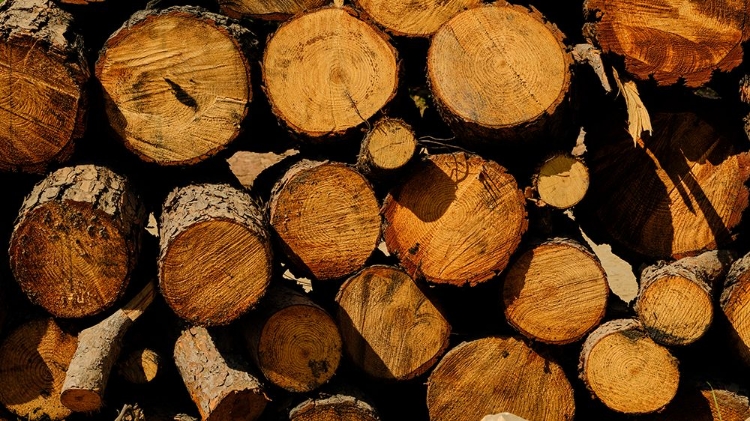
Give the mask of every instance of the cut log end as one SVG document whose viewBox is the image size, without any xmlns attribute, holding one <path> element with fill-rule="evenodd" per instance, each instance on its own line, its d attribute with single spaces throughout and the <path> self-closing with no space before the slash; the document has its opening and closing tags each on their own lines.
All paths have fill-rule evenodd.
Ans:
<svg viewBox="0 0 750 421">
<path fill-rule="evenodd" d="M 290 411 L 289 418 L 290 421 L 378 421 L 380 420 L 374 408 L 365 402 L 354 397 L 343 395 L 334 395 L 329 397 L 316 399 L 310 399 L 301 403 Z"/>
<path fill-rule="evenodd" d="M 747 304 L 750 300 L 750 255 L 746 255 L 733 263 L 726 277 L 720 301 L 721 308 L 726 317 L 730 327 L 730 337 L 740 356 L 744 360 L 746 364 L 750 364 L 750 308 Z"/>
<path fill-rule="evenodd" d="M 330 3 L 330 0 L 223 0 L 218 1 L 221 8 L 222 12 L 234 18 L 242 18 L 247 17 L 266 20 L 286 20 L 293 16 L 322 7 Z"/>
<path fill-rule="evenodd" d="M 551 206 L 560 209 L 566 209 L 575 206 L 584 198 L 589 186 L 589 177 L 588 168 L 580 159 L 564 154 L 558 154 L 547 160 L 540 168 L 535 178 L 535 186 L 541 200 Z"/>
<path fill-rule="evenodd" d="M 128 382 L 134 384 L 144 384 L 149 383 L 154 380 L 160 371 L 161 361 L 161 357 L 153 350 L 147 348 L 143 348 L 134 351 L 127 356 L 119 365 L 118 373 Z"/>
<path fill-rule="evenodd" d="M 712 387 L 710 383 L 705 383 L 701 386 L 691 385 L 681 386 L 680 390 L 674 400 L 666 407 L 664 411 L 647 418 L 648 421 L 681 421 L 685 420 L 698 421 L 746 421 L 750 416 L 750 405 L 747 397 L 726 389 Z"/>
<path fill-rule="evenodd" d="M 435 33 L 444 23 L 458 13 L 466 9 L 476 7 L 481 4 L 481 0 L 454 0 L 440 1 L 424 0 L 405 2 L 394 0 L 385 1 L 373 0 L 356 0 L 356 5 L 378 24 L 395 35 L 414 37 L 428 37 Z"/>
<path fill-rule="evenodd" d="M 363 141 L 358 160 L 358 167 L 366 171 L 377 174 L 392 172 L 402 168 L 412 160 L 417 148 L 417 141 L 411 127 L 401 119 L 385 118 L 376 122 Z"/>
<path fill-rule="evenodd" d="M 91 412 L 101 409 L 103 403 L 102 398 L 98 392 L 86 389 L 68 388 L 70 389 L 63 390 L 60 396 L 60 401 L 68 408 L 75 412 Z"/>
</svg>

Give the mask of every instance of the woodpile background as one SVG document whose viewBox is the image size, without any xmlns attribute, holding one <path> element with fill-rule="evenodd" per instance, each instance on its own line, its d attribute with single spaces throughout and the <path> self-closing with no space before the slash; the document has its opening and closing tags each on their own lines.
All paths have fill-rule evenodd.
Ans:
<svg viewBox="0 0 750 421">
<path fill-rule="evenodd" d="M 743 58 L 750 32 L 750 6 L 746 1 L 622 0 L 484 2 L 480 0 L 132 0 L 0 0 L 0 242 L 9 253 L 0 259 L 0 420 L 385 420 L 477 421 L 506 411 L 529 420 L 748 420 L 750 415 L 750 246 L 747 233 L 750 167 L 750 67 Z"/>
</svg>

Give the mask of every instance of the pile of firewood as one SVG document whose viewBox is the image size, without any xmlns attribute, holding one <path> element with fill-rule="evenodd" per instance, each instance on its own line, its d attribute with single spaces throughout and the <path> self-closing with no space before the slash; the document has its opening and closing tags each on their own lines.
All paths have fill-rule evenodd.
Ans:
<svg viewBox="0 0 750 421">
<path fill-rule="evenodd" d="M 750 6 L 746 1 L 588 0 L 584 4 L 537 0 L 514 4 L 476 0 L 138 0 L 0 0 L 0 240 L 9 250 L 0 263 L 0 420 L 385 420 L 473 421 L 522 418 L 528 420 L 750 420 L 750 244 L 744 235 L 750 173 L 750 65 L 743 63 L 744 42 L 750 38 Z"/>
</svg>

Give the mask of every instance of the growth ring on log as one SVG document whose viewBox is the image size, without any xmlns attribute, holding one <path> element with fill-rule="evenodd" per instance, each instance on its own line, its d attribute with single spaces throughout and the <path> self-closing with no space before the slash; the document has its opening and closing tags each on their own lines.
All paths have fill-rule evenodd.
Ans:
<svg viewBox="0 0 750 421">
<path fill-rule="evenodd" d="M 468 126 L 478 133 L 486 136 L 501 132 L 516 132 L 511 129 L 543 122 L 547 115 L 553 114 L 566 96 L 570 83 L 570 58 L 562 42 L 562 34 L 553 26 L 546 23 L 538 12 L 519 6 L 490 4 L 461 12 L 446 23 L 434 34 L 428 53 L 427 66 L 429 83 L 435 100 L 444 117 L 451 123 Z"/>
<path fill-rule="evenodd" d="M 218 0 L 222 12 L 229 16 L 237 19 L 247 17 L 269 20 L 285 20 L 292 16 L 324 6 L 330 3 L 330 0 Z"/>
<path fill-rule="evenodd" d="M 412 277 L 422 276 L 431 282 L 457 285 L 476 284 L 487 280 L 504 269 L 527 227 L 525 201 L 513 177 L 501 165 L 474 155 L 455 153 L 432 156 L 414 168 L 414 172 L 386 197 L 382 210 L 385 220 L 384 235 L 388 250 L 399 257 L 401 264 Z"/>
<path fill-rule="evenodd" d="M 491 337 L 460 344 L 445 355 L 429 377 L 427 387 L 427 404 L 431 421 L 480 421 L 485 415 L 503 412 L 509 412 L 529 420 L 542 421 L 573 421 L 575 406 L 572 387 L 561 367 L 555 362 L 544 357 L 516 338 Z"/>
<path fill-rule="evenodd" d="M 396 94 L 398 71 L 395 50 L 382 33 L 370 25 L 356 18 L 349 8 L 330 7 L 297 17 L 282 25 L 268 42 L 263 59 L 263 79 L 266 93 L 276 115 L 295 132 L 315 138 L 342 133 L 363 123 L 381 109 Z"/>
<path fill-rule="evenodd" d="M 110 124 L 123 140 L 126 146 L 144 160 L 165 165 L 179 165 L 195 163 L 215 154 L 236 138 L 252 97 L 250 66 L 244 54 L 243 45 L 249 34 L 247 30 L 223 16 L 188 7 L 177 7 L 159 11 L 138 12 L 106 41 L 96 66 L 96 74 L 103 88 L 107 114 Z"/>
<path fill-rule="evenodd" d="M 367 134 L 363 140 L 358 158 L 357 167 L 361 170 L 376 176 L 383 175 L 399 170 L 408 164 L 416 152 L 418 144 L 412 128 L 404 120 L 385 117 L 378 120 Z"/>
<path fill-rule="evenodd" d="M 534 184 L 541 200 L 545 203 L 557 209 L 566 209 L 575 206 L 584 198 L 589 186 L 589 172 L 585 164 L 578 158 L 565 154 L 557 154 L 543 163 L 534 179 Z"/>
<path fill-rule="evenodd" d="M 476 7 L 481 4 L 481 0 L 421 0 L 413 1 L 391 0 L 354 0 L 359 8 L 374 21 L 395 35 L 419 37 L 428 37 L 435 33 L 443 24 L 455 15 L 465 9 Z"/>
</svg>

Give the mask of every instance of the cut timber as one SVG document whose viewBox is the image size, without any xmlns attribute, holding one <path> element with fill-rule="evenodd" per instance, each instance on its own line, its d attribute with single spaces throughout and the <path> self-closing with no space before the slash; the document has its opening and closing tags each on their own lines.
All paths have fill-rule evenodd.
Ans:
<svg viewBox="0 0 750 421">
<path fill-rule="evenodd" d="M 589 335 L 585 342 L 581 353 L 579 369 L 581 377 L 591 392 L 609 408 L 619 412 L 631 414 L 641 414 L 654 412 L 663 408 L 674 398 L 677 391 L 680 376 L 677 359 L 665 348 L 657 344 L 650 338 L 637 320 L 627 319 L 619 319 L 605 323 Z"/>
<path fill-rule="evenodd" d="M 265 293 L 270 281 L 272 266 L 272 253 L 269 234 L 261 211 L 248 194 L 227 185 L 219 184 L 200 184 L 177 189 L 168 195 L 162 209 L 159 264 L 159 279 L 161 292 L 167 302 L 177 315 L 195 324 L 208 325 L 221 325 L 230 323 L 255 305 Z"/>
<path fill-rule="evenodd" d="M 153 283 L 148 283 L 146 287 L 121 309 L 99 323 L 80 332 L 78 336 L 78 345 L 67 372 L 60 396 L 60 401 L 67 407 L 76 412 L 91 412 L 100 410 L 103 404 L 103 397 L 110 373 L 112 367 L 117 360 L 122 346 L 123 337 L 133 323 L 145 310 L 153 300 L 155 292 Z"/>
<path fill-rule="evenodd" d="M 687 345 L 701 338 L 711 325 L 713 318 L 713 297 L 712 293 L 715 282 L 723 277 L 734 259 L 730 252 L 722 251 L 710 251 L 695 257 L 687 257 L 670 264 L 663 262 L 645 269 L 641 275 L 640 289 L 634 305 L 635 310 L 644 328 L 655 341 L 664 345 Z"/>
<path fill-rule="evenodd" d="M 744 359 L 747 364 L 750 364 L 750 305 L 747 304 L 750 302 L 750 254 L 747 254 L 733 263 L 726 277 L 720 300 L 721 307 L 730 325 L 730 336 L 740 355 Z"/>
<path fill-rule="evenodd" d="M 567 154 L 556 154 L 544 162 L 534 178 L 534 184 L 541 200 L 554 208 L 565 209 L 575 206 L 584 198 L 589 186 L 589 175 L 588 168 L 580 159 Z"/>
<path fill-rule="evenodd" d="M 490 279 L 505 268 L 511 255 L 515 251 L 528 224 L 526 217 L 525 200 L 513 177 L 501 165 L 474 155 L 457 153 L 431 156 L 415 168 L 411 176 L 386 197 L 382 210 L 385 220 L 384 235 L 388 250 L 398 256 L 403 267 L 414 278 L 422 276 L 432 283 L 460 285 L 468 284 L 473 285 Z"/>
<path fill-rule="evenodd" d="M 292 392 L 309 392 L 328 382 L 337 370 L 342 352 L 342 339 L 335 321 L 325 310 L 303 294 L 283 287 L 273 287 L 267 294 L 249 322 L 248 347 L 256 365 L 267 379 L 278 386 Z"/>
<path fill-rule="evenodd" d="M 85 86 L 90 76 L 82 39 L 71 30 L 72 15 L 58 8 L 52 0 L 0 1 L 0 171 L 15 170 L 42 172 L 51 161 L 62 162 L 72 154 L 74 140 L 83 136 L 87 104 Z"/>
<path fill-rule="evenodd" d="M 192 327 L 185 330 L 177 340 L 174 350 L 174 360 L 190 395 L 204 421 L 255 421 L 265 409 L 267 399 L 258 380 L 246 371 L 241 371 L 240 363 L 236 361 L 228 362 L 217 348 L 213 339 L 204 327 Z"/>
<path fill-rule="evenodd" d="M 88 165 L 59 169 L 37 184 L 22 205 L 10 243 L 10 265 L 16 280 L 32 301 L 58 317 L 81 317 L 96 314 L 110 307 L 124 292 L 135 264 L 145 218 L 145 211 L 125 179 L 106 168 Z"/>
<path fill-rule="evenodd" d="M 596 229 L 605 231 L 619 243 L 631 250 L 652 258 L 677 258 L 724 246 L 732 240 L 731 230 L 740 222 L 742 211 L 748 207 L 748 191 L 744 184 L 750 176 L 750 154 L 737 150 L 743 140 L 732 134 L 724 133 L 693 113 L 660 113 L 653 116 L 654 135 L 646 140 L 639 140 L 636 148 L 630 136 L 620 128 L 612 128 L 616 133 L 593 133 L 591 152 L 587 160 L 591 174 L 590 192 L 578 208 L 585 208 L 593 215 L 586 220 L 597 221 L 602 225 Z"/>
<path fill-rule="evenodd" d="M 268 20 L 285 20 L 291 17 L 329 4 L 331 0 L 218 0 L 222 12 L 231 17 L 239 19 L 245 17 Z"/>
<path fill-rule="evenodd" d="M 318 10 L 295 18 L 282 25 L 267 43 L 262 65 L 265 90 L 274 112 L 294 132 L 314 138 L 340 134 L 365 122 L 383 107 L 396 93 L 398 72 L 395 49 L 377 29 L 355 17 L 355 12 L 347 8 L 332 7 Z"/>
<path fill-rule="evenodd" d="M 121 362 L 118 366 L 118 372 L 124 379 L 130 383 L 139 385 L 149 383 L 155 379 L 160 370 L 161 362 L 161 358 L 157 352 L 148 348 L 141 348 L 132 352 L 125 358 Z"/>
<path fill-rule="evenodd" d="M 448 322 L 408 275 L 400 270 L 386 266 L 376 265 L 364 269 L 349 279 L 342 285 L 336 298 L 338 306 L 338 320 L 347 353 L 357 366 L 373 377 L 384 379 L 406 380 L 421 375 L 433 366 L 448 347 L 451 328 Z"/>
<path fill-rule="evenodd" d="M 372 406 L 365 402 L 354 397 L 345 395 L 334 395 L 329 397 L 314 399 L 309 399 L 303 402 L 291 410 L 289 416 L 289 421 L 379 421 L 380 419 Z"/>
<path fill-rule="evenodd" d="M 412 1 L 390 0 L 354 0 L 358 7 L 362 11 L 378 24 L 395 35 L 404 36 L 428 37 L 435 33 L 443 24 L 458 13 L 468 8 L 473 8 L 481 5 L 481 0 L 422 0 Z"/>
<path fill-rule="evenodd" d="M 605 313 L 609 291 L 606 274 L 595 255 L 573 240 L 557 238 L 544 243 L 523 254 L 510 268 L 506 276 L 503 289 L 503 296 L 506 320 L 510 324 L 530 339 L 553 344 L 565 344 L 575 342 L 599 325 Z"/>
<path fill-rule="evenodd" d="M 440 28 L 433 37 L 428 53 L 427 65 L 429 84 L 438 107 L 446 121 L 455 128 L 468 129 L 468 133 L 486 137 L 514 138 L 541 129 L 560 108 L 569 88 L 571 76 L 569 66 L 573 63 L 562 42 L 562 34 L 536 11 L 520 6 L 511 6 L 504 2 L 499 2 L 461 12 Z"/>
<path fill-rule="evenodd" d="M 380 235 L 381 220 L 378 203 L 371 186 L 363 176 L 348 165 L 332 162 L 317 162 L 304 160 L 291 168 L 274 187 L 269 204 L 271 224 L 278 235 L 288 256 L 296 266 L 320 280 L 343 277 L 361 268 L 377 246 Z"/>
<path fill-rule="evenodd" d="M 103 88 L 109 122 L 128 148 L 145 160 L 164 165 L 182 165 L 196 163 L 215 154 L 237 137 L 252 97 L 249 63 L 245 55 L 252 42 L 250 32 L 226 17 L 197 8 L 185 6 L 138 12 L 108 39 L 101 52 L 96 67 L 96 74 Z"/>
<path fill-rule="evenodd" d="M 714 70 L 729 71 L 741 64 L 743 56 L 742 43 L 747 40 L 750 33 L 745 29 L 750 13 L 747 2 L 743 0 L 711 0 L 696 2 L 685 0 L 662 0 L 656 5 L 651 0 L 586 0 L 584 9 L 598 20 L 588 31 L 605 52 L 612 52 L 625 57 L 626 70 L 643 81 L 652 77 L 659 85 L 672 85 L 682 78 L 687 86 L 694 87 L 701 86 L 710 80 Z"/>
<path fill-rule="evenodd" d="M 503 412 L 509 412 L 530 420 L 545 421 L 572 421 L 575 409 L 572 387 L 560 366 L 555 362 L 544 357 L 533 350 L 522 341 L 514 338 L 491 337 L 461 344 L 449 351 L 430 375 L 427 387 L 427 404 L 431 421 L 480 421 L 485 415 Z"/>
<path fill-rule="evenodd" d="M 376 176 L 385 176 L 393 173 L 405 167 L 412 159 L 417 149 L 417 141 L 411 127 L 401 119 L 384 118 L 377 121 L 364 138 L 358 158 L 357 167 L 364 173 Z"/>
<path fill-rule="evenodd" d="M 664 411 L 646 419 L 649 421 L 746 421 L 750 416 L 750 406 L 748 398 L 726 389 L 712 388 L 710 384 L 704 383 L 700 388 L 693 385 L 680 386 L 680 390 L 674 400 L 666 407 Z"/>
<path fill-rule="evenodd" d="M 0 403 L 22 419 L 32 421 L 50 420 L 54 421 L 66 419 L 72 412 L 60 402 L 59 398 L 66 372 L 77 347 L 76 337 L 62 331 L 52 319 L 44 319 L 32 321 L 22 325 L 8 336 L 0 346 Z"/>
</svg>

